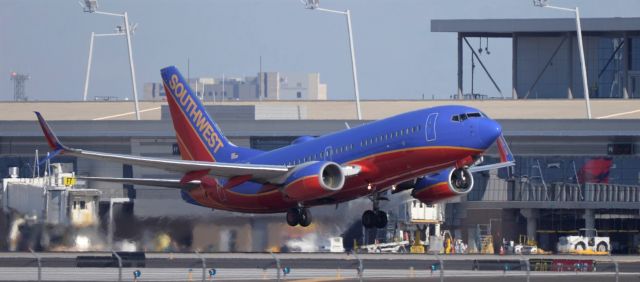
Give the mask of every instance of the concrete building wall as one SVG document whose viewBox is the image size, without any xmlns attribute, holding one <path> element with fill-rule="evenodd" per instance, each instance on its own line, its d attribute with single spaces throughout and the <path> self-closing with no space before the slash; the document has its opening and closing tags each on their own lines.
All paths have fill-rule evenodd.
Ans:
<svg viewBox="0 0 640 282">
<path fill-rule="evenodd" d="M 237 97 L 233 97 L 238 99 L 239 100 L 258 100 L 258 86 L 255 82 L 255 78 L 253 83 L 248 83 L 240 84 L 236 87 L 238 87 L 237 93 Z"/>
<path fill-rule="evenodd" d="M 277 72 L 266 72 L 262 74 L 264 75 L 263 84 L 263 90 L 264 92 L 262 96 L 263 100 L 279 100 L 280 94 L 280 74 Z"/>
<path fill-rule="evenodd" d="M 320 84 L 318 90 L 318 100 L 327 100 L 327 85 L 325 84 Z"/>
<path fill-rule="evenodd" d="M 306 74 L 282 73 L 279 80 L 280 86 L 280 92 L 279 99 L 284 100 L 297 100 L 301 99 L 303 100 L 312 99 L 310 93 L 312 86 Z"/>
</svg>

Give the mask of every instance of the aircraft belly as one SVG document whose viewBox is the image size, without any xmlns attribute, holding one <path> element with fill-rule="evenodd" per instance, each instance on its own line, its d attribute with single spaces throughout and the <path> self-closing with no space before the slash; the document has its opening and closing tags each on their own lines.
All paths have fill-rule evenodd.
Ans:
<svg viewBox="0 0 640 282">
<path fill-rule="evenodd" d="M 339 202 L 347 201 L 370 194 L 372 192 L 367 189 L 368 184 L 372 184 L 376 190 L 381 190 L 388 189 L 392 185 L 437 171 L 454 165 L 456 160 L 472 154 L 477 154 L 479 150 L 461 147 L 420 147 L 395 151 L 384 154 L 379 154 L 371 158 L 348 163 L 363 166 L 363 171 L 360 175 L 348 178 L 342 190 L 331 197 Z"/>
<path fill-rule="evenodd" d="M 366 188 L 370 182 L 379 191 L 387 189 L 392 185 L 452 166 L 457 160 L 470 155 L 477 154 L 479 150 L 461 147 L 417 147 L 378 154 L 346 163 L 350 165 L 358 165 L 362 166 L 362 172 L 355 176 L 347 178 L 344 186 L 341 191 L 326 198 L 303 203 L 308 206 L 314 206 L 349 201 L 372 193 Z M 241 185 L 259 185 L 258 189 L 250 189 L 246 187 L 241 187 L 234 189 L 225 190 L 216 182 L 204 181 L 202 186 L 189 192 L 191 197 L 201 205 L 216 209 L 252 213 L 276 213 L 283 212 L 297 205 L 297 203 L 286 199 L 277 187 L 272 185 L 260 185 L 256 183 L 246 183 Z"/>
</svg>

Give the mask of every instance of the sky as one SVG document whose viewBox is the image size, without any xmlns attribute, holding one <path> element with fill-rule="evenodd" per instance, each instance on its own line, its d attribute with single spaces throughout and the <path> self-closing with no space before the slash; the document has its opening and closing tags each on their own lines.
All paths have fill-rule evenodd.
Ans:
<svg viewBox="0 0 640 282">
<path fill-rule="evenodd" d="M 353 86 L 345 16 L 304 9 L 300 0 L 99 0 L 99 10 L 120 13 L 127 10 L 130 22 L 139 24 L 132 40 L 138 93 L 142 98 L 144 82 L 159 82 L 161 67 L 176 65 L 186 76 L 188 60 L 190 77 L 250 76 L 258 74 L 261 56 L 263 71 L 298 72 L 319 72 L 321 82 L 328 84 L 328 99 L 353 99 Z M 456 52 L 457 44 L 455 33 L 430 33 L 430 19 L 530 18 L 573 17 L 571 13 L 534 7 L 530 0 L 322 0 L 321 7 L 338 10 L 351 9 L 354 40 L 361 99 L 443 99 L 455 93 L 457 85 Z M 0 0 L 0 100 L 11 100 L 13 96 L 12 71 L 30 74 L 26 92 L 30 100 L 78 100 L 82 98 L 87 62 L 90 33 L 110 33 L 123 21 L 119 18 L 83 12 L 77 0 Z M 98 96 L 132 97 L 126 41 L 123 37 L 101 37 L 95 41 L 88 99 Z M 579 6 L 582 17 L 640 17 L 640 0 L 553 0 L 551 4 L 568 7 Z M 507 96 L 511 85 L 511 39 L 491 39 L 489 43 L 490 55 L 481 55 L 485 64 Z M 488 78 L 476 68 L 475 91 L 492 96 L 499 96 Z M 470 88 L 470 77 L 465 75 L 465 90 Z M 479 40 L 473 37 L 471 44 L 477 46 Z M 469 73 L 469 65 L 466 61 L 465 72 Z"/>
</svg>

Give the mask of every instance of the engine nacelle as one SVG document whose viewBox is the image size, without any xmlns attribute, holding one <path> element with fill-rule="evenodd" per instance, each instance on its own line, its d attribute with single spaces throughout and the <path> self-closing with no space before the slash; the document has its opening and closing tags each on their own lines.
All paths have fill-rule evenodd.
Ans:
<svg viewBox="0 0 640 282">
<path fill-rule="evenodd" d="M 283 185 L 283 193 L 292 200 L 297 201 L 308 201 L 328 196 L 341 190 L 345 182 L 345 177 L 340 166 L 337 163 L 325 161 L 302 164 L 290 175 L 289 175 Z"/>
<path fill-rule="evenodd" d="M 445 200 L 453 197 L 465 195 L 471 191 L 474 183 L 472 174 L 466 169 L 459 169 L 449 168 L 419 179 L 418 180 L 412 193 L 413 197 L 425 203 L 433 203 Z"/>
</svg>

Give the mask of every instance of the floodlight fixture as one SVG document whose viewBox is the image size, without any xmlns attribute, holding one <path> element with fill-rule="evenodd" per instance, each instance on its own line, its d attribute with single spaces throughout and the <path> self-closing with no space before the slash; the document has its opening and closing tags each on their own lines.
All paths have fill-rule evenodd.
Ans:
<svg viewBox="0 0 640 282">
<path fill-rule="evenodd" d="M 84 0 L 84 4 L 82 1 L 78 3 L 83 7 L 84 11 L 85 12 L 90 13 L 94 13 L 97 9 L 98 7 L 97 0 Z"/>
<path fill-rule="evenodd" d="M 533 0 L 533 2 L 534 6 L 541 7 L 549 6 L 548 5 L 548 0 Z"/>
<path fill-rule="evenodd" d="M 319 8 L 319 0 L 304 0 L 303 4 L 304 3 L 306 8 L 309 9 L 315 9 Z"/>
</svg>

